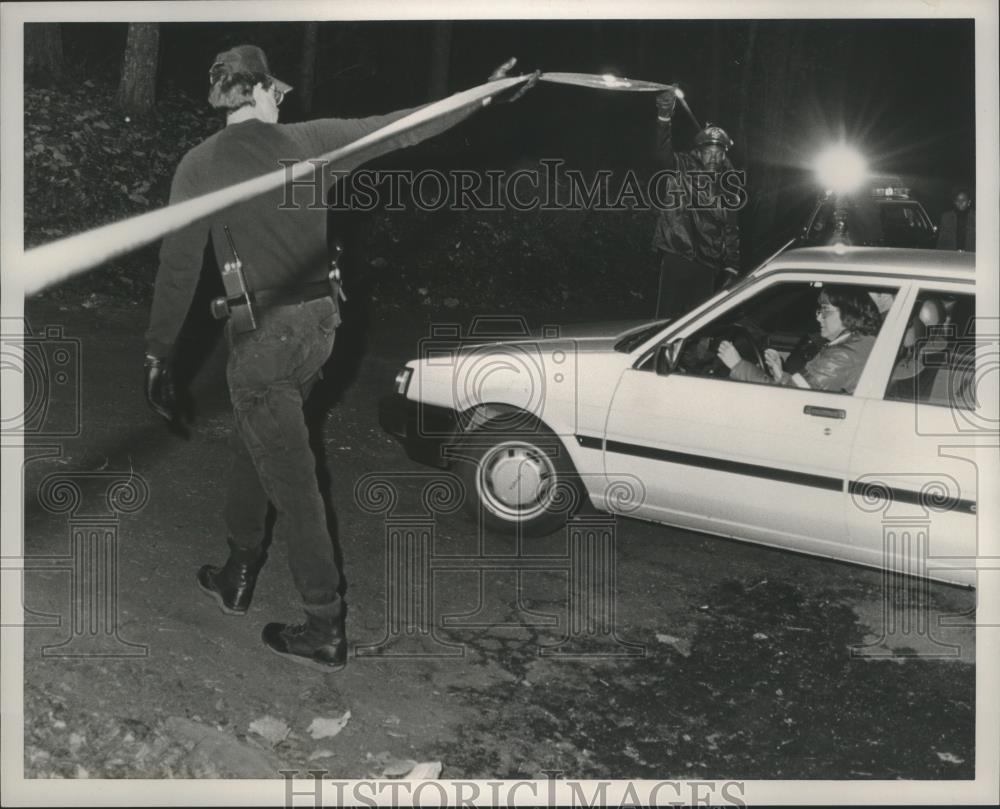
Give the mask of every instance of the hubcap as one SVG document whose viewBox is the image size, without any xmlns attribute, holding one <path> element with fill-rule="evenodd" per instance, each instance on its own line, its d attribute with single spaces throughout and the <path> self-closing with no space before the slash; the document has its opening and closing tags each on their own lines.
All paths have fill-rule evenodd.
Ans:
<svg viewBox="0 0 1000 809">
<path fill-rule="evenodd" d="M 478 480 L 479 494 L 485 506 L 495 513 L 509 518 L 526 519 L 544 511 L 551 501 L 556 475 L 556 471 L 549 456 L 531 444 L 519 441 L 509 441 L 498 445 L 487 452 L 480 462 Z"/>
</svg>

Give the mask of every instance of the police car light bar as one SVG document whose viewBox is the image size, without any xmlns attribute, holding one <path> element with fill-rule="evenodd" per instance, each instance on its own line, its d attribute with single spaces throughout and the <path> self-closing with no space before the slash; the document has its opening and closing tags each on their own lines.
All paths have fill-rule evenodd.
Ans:
<svg viewBox="0 0 1000 809">
<path fill-rule="evenodd" d="M 910 190 L 908 187 L 896 186 L 888 186 L 884 187 L 876 187 L 872 189 L 872 196 L 876 197 L 895 198 L 909 198 Z"/>
</svg>

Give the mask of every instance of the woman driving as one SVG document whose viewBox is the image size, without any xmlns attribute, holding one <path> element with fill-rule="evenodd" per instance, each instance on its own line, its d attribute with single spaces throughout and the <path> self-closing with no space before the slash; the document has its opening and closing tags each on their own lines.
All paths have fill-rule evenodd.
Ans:
<svg viewBox="0 0 1000 809">
<path fill-rule="evenodd" d="M 820 292 L 816 314 L 820 327 L 820 334 L 827 342 L 815 357 L 808 362 L 800 373 L 790 374 L 783 371 L 781 355 L 775 349 L 767 349 L 764 353 L 767 371 L 744 359 L 730 341 L 722 341 L 716 355 L 730 370 L 730 378 L 740 381 L 782 385 L 849 394 L 853 393 L 875 341 L 880 325 L 878 310 L 866 292 L 853 287 L 838 285 L 828 285 Z"/>
</svg>

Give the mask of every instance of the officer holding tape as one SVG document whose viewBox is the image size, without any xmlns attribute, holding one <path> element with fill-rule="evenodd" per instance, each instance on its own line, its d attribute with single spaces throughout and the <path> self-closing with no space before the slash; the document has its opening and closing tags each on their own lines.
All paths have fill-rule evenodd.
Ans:
<svg viewBox="0 0 1000 809">
<path fill-rule="evenodd" d="M 344 667 L 347 655 L 340 581 L 302 408 L 331 352 L 340 318 L 337 284 L 331 284 L 326 235 L 327 209 L 314 184 L 298 183 L 241 202 L 164 237 L 147 336 L 146 394 L 149 405 L 172 425 L 181 422 L 171 367 L 172 352 L 198 283 L 206 241 L 211 238 L 226 290 L 225 299 L 213 303 L 213 312 L 228 317 L 226 336 L 229 347 L 227 378 L 235 416 L 234 453 L 225 510 L 230 556 L 221 567 L 206 565 L 197 574 L 198 585 L 228 614 L 246 614 L 265 555 L 263 544 L 268 501 L 277 509 L 276 530 L 287 540 L 290 567 L 307 619 L 301 624 L 269 623 L 263 630 L 263 642 L 276 653 L 328 672 Z M 187 153 L 178 166 L 170 192 L 172 205 L 332 151 L 409 114 L 411 110 L 362 119 L 322 119 L 287 125 L 278 124 L 279 104 L 292 87 L 272 76 L 263 50 L 244 44 L 216 56 L 209 73 L 209 104 L 226 112 L 226 127 Z M 392 143 L 393 148 L 411 145 L 429 135 L 403 132 Z"/>
<path fill-rule="evenodd" d="M 740 264 L 740 245 L 737 213 L 723 206 L 717 194 L 715 206 L 695 205 L 693 199 L 692 177 L 697 173 L 706 173 L 712 186 L 717 186 L 720 173 L 733 168 L 727 155 L 734 142 L 720 126 L 706 125 L 695 136 L 695 148 L 687 152 L 674 151 L 672 117 L 680 91 L 672 88 L 657 95 L 657 138 L 658 156 L 664 168 L 676 171 L 671 203 L 660 212 L 654 233 L 654 247 L 658 254 L 660 276 L 656 316 L 676 318 L 703 302 L 719 287 L 728 286 L 737 277 Z"/>
</svg>

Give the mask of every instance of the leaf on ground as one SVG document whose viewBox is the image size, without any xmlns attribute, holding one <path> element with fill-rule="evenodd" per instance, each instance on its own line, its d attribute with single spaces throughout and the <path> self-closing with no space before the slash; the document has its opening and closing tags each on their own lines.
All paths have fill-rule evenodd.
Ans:
<svg viewBox="0 0 1000 809">
<path fill-rule="evenodd" d="M 658 642 L 671 646 L 680 654 L 685 657 L 691 656 L 691 644 L 689 640 L 662 633 L 657 633 L 656 638 Z"/>
<path fill-rule="evenodd" d="M 341 716 L 333 719 L 318 717 L 314 718 L 307 730 L 311 735 L 313 739 L 332 738 L 339 734 L 347 724 L 351 717 L 351 713 L 349 709 Z"/>
<path fill-rule="evenodd" d="M 406 780 L 435 780 L 439 778 L 442 770 L 442 762 L 438 761 L 432 762 L 422 762 L 417 764 L 406 776 Z"/>
<path fill-rule="evenodd" d="M 389 778 L 407 776 L 419 763 L 410 759 L 404 759 L 388 758 L 382 766 L 382 775 Z"/>
<path fill-rule="evenodd" d="M 249 727 L 249 731 L 262 737 L 273 745 L 279 743 L 285 739 L 290 731 L 289 727 L 284 721 L 268 716 L 263 716 L 250 723 Z"/>
</svg>

